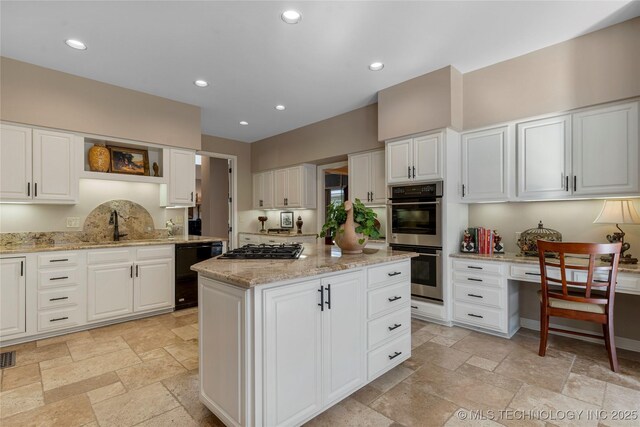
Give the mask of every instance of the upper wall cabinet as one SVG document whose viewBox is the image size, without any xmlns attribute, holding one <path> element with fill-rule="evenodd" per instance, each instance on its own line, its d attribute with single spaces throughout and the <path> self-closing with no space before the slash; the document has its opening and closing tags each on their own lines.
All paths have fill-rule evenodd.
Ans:
<svg viewBox="0 0 640 427">
<path fill-rule="evenodd" d="M 253 174 L 253 209 L 270 209 L 274 207 L 274 171 L 267 171 L 265 172 L 257 173 Z"/>
<path fill-rule="evenodd" d="M 169 205 L 178 206 L 195 206 L 195 152 L 190 150 L 171 149 L 169 154 L 170 158 L 170 172 L 168 194 L 168 201 Z"/>
<path fill-rule="evenodd" d="M 433 134 L 386 143 L 386 157 L 387 161 L 386 174 L 388 184 L 404 183 L 442 179 L 443 175 L 442 164 L 442 149 L 444 136 L 442 132 L 438 132 Z"/>
<path fill-rule="evenodd" d="M 510 160 L 511 146 L 512 141 L 510 127 L 504 126 L 496 128 L 483 130 L 462 134 L 461 144 L 462 158 L 462 194 L 463 201 L 496 201 L 507 200 L 510 195 L 510 172 L 512 168 Z"/>
<path fill-rule="evenodd" d="M 638 167 L 639 163 L 638 136 L 638 102 L 634 102 L 605 108 L 585 111 L 573 115 L 573 190 L 575 194 L 583 195 L 607 195 L 613 193 L 638 193 L 639 187 Z"/>
<path fill-rule="evenodd" d="M 16 201 L 24 201 L 36 203 L 57 203 L 61 204 L 76 203 L 78 194 L 77 148 L 74 134 L 41 130 L 2 124 L 1 128 L 0 151 L 0 200 L 9 202 Z"/>
<path fill-rule="evenodd" d="M 350 198 L 353 200 L 358 199 L 365 204 L 378 204 L 386 202 L 385 165 L 385 150 L 378 150 L 378 151 L 349 155 L 349 186 Z"/>
</svg>

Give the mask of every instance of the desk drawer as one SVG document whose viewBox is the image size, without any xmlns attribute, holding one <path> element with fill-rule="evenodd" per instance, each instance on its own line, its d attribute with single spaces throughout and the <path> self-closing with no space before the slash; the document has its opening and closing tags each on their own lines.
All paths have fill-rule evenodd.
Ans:
<svg viewBox="0 0 640 427">
<path fill-rule="evenodd" d="M 396 309 L 409 304 L 410 300 L 410 284 L 406 282 L 399 283 L 372 290 L 368 292 L 368 314 L 369 318 L 376 316 L 378 314 Z"/>
<path fill-rule="evenodd" d="M 72 267 L 70 268 L 42 269 L 38 271 L 38 288 L 42 289 L 80 284 L 81 278 L 80 267 Z"/>
<path fill-rule="evenodd" d="M 506 332 L 505 323 L 502 319 L 505 317 L 500 309 L 489 308 L 455 301 L 454 304 L 454 319 L 460 322 L 482 327 L 484 328 L 497 330 L 502 332 Z"/>
<path fill-rule="evenodd" d="M 539 265 L 512 265 L 510 268 L 510 277 L 514 279 L 533 282 L 540 283 L 541 277 L 540 269 Z M 560 274 L 559 269 L 554 267 L 547 267 L 547 271 L 548 277 L 560 279 Z M 567 271 L 567 280 L 571 280 L 571 271 Z"/>
<path fill-rule="evenodd" d="M 409 331 L 406 331 L 403 335 L 392 341 L 373 351 L 369 352 L 368 357 L 368 380 L 371 380 L 380 374 L 388 370 L 392 367 L 411 356 L 411 335 Z"/>
<path fill-rule="evenodd" d="M 40 310 L 58 307 L 71 306 L 76 305 L 80 303 L 80 292 L 77 286 L 61 288 L 38 291 L 38 309 Z"/>
<path fill-rule="evenodd" d="M 77 265 L 79 260 L 79 254 L 76 252 L 53 252 L 55 253 L 40 255 L 38 257 L 38 268 L 73 266 Z"/>
<path fill-rule="evenodd" d="M 81 323 L 81 314 L 79 306 L 76 306 L 65 309 L 43 312 L 38 314 L 38 331 L 45 331 L 65 328 L 77 325 Z"/>
<path fill-rule="evenodd" d="M 454 298 L 458 301 L 467 302 L 465 303 L 496 307 L 501 308 L 505 307 L 505 302 L 502 297 L 503 292 L 502 290 L 488 287 L 470 285 L 458 283 L 454 283 Z"/>
<path fill-rule="evenodd" d="M 629 293 L 633 293 L 640 294 L 640 278 L 632 277 L 627 276 L 618 274 L 616 286 L 616 292 Z M 587 277 L 587 273 L 584 271 L 574 271 L 573 276 L 575 281 L 586 282 Z M 595 273 L 594 276 L 594 280 L 608 280 L 608 274 L 604 273 Z"/>
<path fill-rule="evenodd" d="M 453 271 L 453 277 L 454 281 L 460 283 L 466 283 L 472 285 L 484 286 L 488 286 L 503 287 L 504 281 L 501 276 L 497 276 L 478 273 L 463 271 L 465 272 Z"/>
<path fill-rule="evenodd" d="M 373 320 L 368 323 L 368 348 L 372 349 L 380 343 L 389 338 L 399 336 L 410 328 L 411 318 L 410 307 L 406 307 L 391 313 L 380 318 Z"/>
<path fill-rule="evenodd" d="M 394 283 L 400 281 L 410 281 L 411 273 L 411 265 L 409 260 L 403 262 L 383 265 L 369 268 L 368 271 L 368 286 L 369 288 L 381 285 L 385 283 Z"/>
<path fill-rule="evenodd" d="M 502 262 L 479 262 L 471 260 L 453 260 L 453 266 L 454 270 L 459 271 L 472 271 L 476 273 L 503 274 Z"/>
</svg>

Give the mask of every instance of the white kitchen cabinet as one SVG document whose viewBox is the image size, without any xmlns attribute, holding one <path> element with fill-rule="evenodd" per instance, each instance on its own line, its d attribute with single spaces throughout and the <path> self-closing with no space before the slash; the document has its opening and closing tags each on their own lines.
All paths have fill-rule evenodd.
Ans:
<svg viewBox="0 0 640 427">
<path fill-rule="evenodd" d="M 466 133 L 461 135 L 462 187 L 461 195 L 464 201 L 496 201 L 507 200 L 509 196 L 510 180 L 510 134 L 508 125 L 496 128 L 483 130 Z"/>
<path fill-rule="evenodd" d="M 274 207 L 274 171 L 267 171 L 265 172 L 257 173 L 253 174 L 253 209 L 270 209 Z"/>
<path fill-rule="evenodd" d="M 264 315 L 263 319 L 264 335 L 264 426 L 297 425 L 322 408 L 322 370 L 324 354 L 323 349 L 323 312 L 319 306 L 321 302 L 321 280 L 314 280 L 292 286 L 271 289 L 264 292 Z"/>
<path fill-rule="evenodd" d="M 22 257 L 6 258 L 0 259 L 0 338 L 6 338 L 14 335 L 26 333 L 26 259 Z"/>
<path fill-rule="evenodd" d="M 4 201 L 24 201 L 36 203 L 76 203 L 78 195 L 77 145 L 73 134 L 28 128 L 2 124 L 2 137 L 0 145 L 0 198 Z"/>
<path fill-rule="evenodd" d="M 359 199 L 365 204 L 376 204 L 385 203 L 386 199 L 385 168 L 385 153 L 383 149 L 378 151 L 349 155 L 349 184 L 350 196 L 352 200 Z"/>
<path fill-rule="evenodd" d="M 316 165 L 304 164 L 298 166 L 274 171 L 274 207 L 279 208 L 308 208 L 312 209 L 316 207 Z"/>
<path fill-rule="evenodd" d="M 134 311 L 139 312 L 171 307 L 173 304 L 173 283 L 171 279 L 174 273 L 172 259 L 167 258 L 163 259 L 139 261 L 135 262 L 134 299 Z"/>
<path fill-rule="evenodd" d="M 577 195 L 599 195 L 606 196 L 614 194 L 638 193 L 639 189 L 638 170 L 639 160 L 638 139 L 638 102 L 633 102 L 580 112 L 573 115 L 573 154 L 572 158 L 573 178 L 573 193 Z"/>
<path fill-rule="evenodd" d="M 418 182 L 442 179 L 443 175 L 443 155 L 442 151 L 444 142 L 444 132 L 435 133 L 398 141 L 390 142 L 386 143 L 386 157 L 387 163 L 386 172 L 387 184 Z"/>
<path fill-rule="evenodd" d="M 88 321 L 90 322 L 116 318 L 129 315 L 133 313 L 133 266 L 132 262 L 121 262 L 119 263 L 100 265 L 90 265 L 88 268 L 87 289 L 88 301 Z"/>
<path fill-rule="evenodd" d="M 188 207 L 195 206 L 195 152 L 190 150 L 170 149 L 170 170 L 168 194 L 168 204 L 175 206 L 184 206 Z"/>
<path fill-rule="evenodd" d="M 571 115 L 565 115 L 517 124 L 517 164 L 518 168 L 517 177 L 517 196 L 521 199 L 540 199 L 564 197 L 570 194 L 571 166 Z"/>
</svg>

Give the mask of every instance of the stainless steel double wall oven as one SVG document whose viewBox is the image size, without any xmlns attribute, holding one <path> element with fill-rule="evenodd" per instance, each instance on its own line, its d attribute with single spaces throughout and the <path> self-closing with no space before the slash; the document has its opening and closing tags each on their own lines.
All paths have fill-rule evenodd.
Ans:
<svg viewBox="0 0 640 427">
<path fill-rule="evenodd" d="M 389 244 L 394 250 L 405 251 L 411 251 L 419 253 L 418 257 L 412 258 L 411 267 L 412 295 L 421 298 L 435 302 L 442 302 L 442 207 L 441 203 L 443 183 L 439 182 L 391 187 L 391 195 L 388 205 L 388 219 L 390 223 Z"/>
</svg>

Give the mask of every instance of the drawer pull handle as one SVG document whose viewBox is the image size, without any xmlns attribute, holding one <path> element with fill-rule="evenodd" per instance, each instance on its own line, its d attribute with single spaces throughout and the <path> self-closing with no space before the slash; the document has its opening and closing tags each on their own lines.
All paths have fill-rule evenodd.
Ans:
<svg viewBox="0 0 640 427">
<path fill-rule="evenodd" d="M 394 352 L 394 354 L 392 355 L 388 355 L 389 359 L 391 360 L 397 357 L 403 353 L 401 352 Z"/>
<path fill-rule="evenodd" d="M 70 297 L 67 296 L 63 297 L 58 297 L 49 299 L 49 301 L 54 301 L 65 300 L 69 298 Z"/>
<path fill-rule="evenodd" d="M 401 296 L 393 296 L 395 297 L 388 298 L 389 303 L 390 302 L 393 302 L 398 300 L 402 298 Z"/>
<path fill-rule="evenodd" d="M 48 262 L 65 262 L 70 260 L 67 259 L 53 259 Z"/>
<path fill-rule="evenodd" d="M 388 327 L 389 331 L 392 331 L 402 326 L 402 324 L 396 324 L 398 323 L 394 324 L 394 326 L 392 326 Z"/>
<path fill-rule="evenodd" d="M 54 322 L 58 321 L 67 320 L 68 318 L 66 315 L 65 317 L 50 319 L 50 322 Z"/>
<path fill-rule="evenodd" d="M 470 297 L 478 298 L 482 299 L 483 297 L 484 296 L 473 294 L 469 294 L 471 293 L 467 294 Z"/>
<path fill-rule="evenodd" d="M 401 274 L 401 272 L 399 272 L 395 271 L 395 272 L 388 273 L 388 276 L 391 277 L 396 276 Z"/>
<path fill-rule="evenodd" d="M 478 318 L 483 318 L 483 316 L 482 315 L 478 315 L 470 313 L 468 313 L 468 316 Z"/>
<path fill-rule="evenodd" d="M 481 270 L 484 268 L 482 267 L 468 265 L 467 268 L 472 269 L 476 269 Z"/>
<path fill-rule="evenodd" d="M 468 282 L 469 281 L 484 282 L 483 281 L 482 279 L 472 278 L 467 278 Z"/>
<path fill-rule="evenodd" d="M 418 309 L 418 306 L 413 306 L 412 304 L 411 308 L 416 309 Z"/>
<path fill-rule="evenodd" d="M 594 279 L 593 282 L 600 283 L 609 283 L 609 281 L 608 280 L 604 280 Z"/>
<path fill-rule="evenodd" d="M 529 275 L 538 276 L 542 275 L 540 273 L 526 272 L 525 271 L 525 275 Z"/>
<path fill-rule="evenodd" d="M 49 279 L 50 281 L 61 280 L 67 279 L 70 277 L 66 276 L 63 276 L 59 277 L 53 277 Z"/>
</svg>

